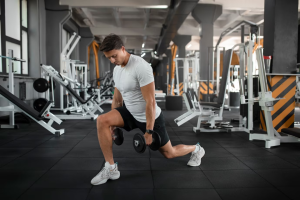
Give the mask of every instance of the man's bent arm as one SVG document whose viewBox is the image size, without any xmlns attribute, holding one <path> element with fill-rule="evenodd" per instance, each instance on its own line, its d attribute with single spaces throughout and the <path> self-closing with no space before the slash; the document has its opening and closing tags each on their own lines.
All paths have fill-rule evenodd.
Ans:
<svg viewBox="0 0 300 200">
<path fill-rule="evenodd" d="M 151 83 L 145 86 L 141 87 L 141 91 L 144 99 L 145 99 L 146 103 L 146 118 L 147 122 L 146 129 L 149 130 L 147 129 L 153 130 L 155 121 L 156 108 L 155 93 L 155 89 L 154 82 L 151 82 Z"/>
<path fill-rule="evenodd" d="M 115 87 L 113 99 L 111 107 L 112 110 L 118 107 L 124 106 L 123 105 L 123 99 L 121 94 L 119 90 Z"/>
</svg>

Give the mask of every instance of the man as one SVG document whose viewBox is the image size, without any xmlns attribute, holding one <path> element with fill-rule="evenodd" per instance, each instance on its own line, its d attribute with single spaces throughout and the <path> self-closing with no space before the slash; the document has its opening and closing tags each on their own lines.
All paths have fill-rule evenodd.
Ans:
<svg viewBox="0 0 300 200">
<path fill-rule="evenodd" d="M 176 146 L 172 146 L 167 133 L 163 115 L 161 109 L 157 105 L 155 99 L 155 87 L 152 67 L 141 57 L 129 54 L 126 50 L 120 37 L 111 33 L 110 35 L 105 38 L 100 47 L 100 49 L 111 62 L 116 65 L 114 69 L 113 76 L 115 87 L 111 111 L 98 117 L 97 121 L 98 139 L 106 162 L 104 168 L 91 180 L 91 184 L 96 185 L 106 183 L 108 179 L 115 180 L 120 177 L 120 173 L 118 169 L 117 163 L 114 163 L 112 148 L 112 134 L 115 127 L 123 128 L 128 131 L 138 128 L 143 132 L 148 147 L 152 142 L 152 137 L 151 133 L 155 131 L 161 136 L 161 146 L 159 150 L 162 155 L 167 159 L 183 156 L 189 153 L 193 153 L 188 163 L 189 166 L 200 166 L 201 160 L 205 153 L 204 149 L 198 143 L 195 145 L 185 145 L 181 144 Z M 122 104 L 124 100 L 125 105 Z"/>
</svg>

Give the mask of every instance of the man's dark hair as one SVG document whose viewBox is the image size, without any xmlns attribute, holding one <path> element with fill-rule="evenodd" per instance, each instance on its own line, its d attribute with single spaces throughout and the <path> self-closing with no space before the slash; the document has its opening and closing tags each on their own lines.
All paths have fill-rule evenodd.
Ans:
<svg viewBox="0 0 300 200">
<path fill-rule="evenodd" d="M 123 42 L 119 36 L 114 34 L 109 34 L 103 41 L 100 46 L 100 51 L 107 52 L 113 50 L 117 50 L 122 48 L 122 46 L 124 46 Z"/>
</svg>

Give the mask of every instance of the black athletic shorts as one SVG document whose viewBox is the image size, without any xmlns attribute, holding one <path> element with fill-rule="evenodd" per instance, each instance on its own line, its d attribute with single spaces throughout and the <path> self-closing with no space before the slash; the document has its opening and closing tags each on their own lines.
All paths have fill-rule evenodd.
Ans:
<svg viewBox="0 0 300 200">
<path fill-rule="evenodd" d="M 146 131 L 146 123 L 137 121 L 127 109 L 125 105 L 124 103 L 122 107 L 115 108 L 121 115 L 123 119 L 124 123 L 124 127 L 119 127 L 125 129 L 126 131 L 130 131 L 136 128 L 139 128 L 144 134 Z M 155 121 L 154 127 L 154 131 L 158 133 L 160 135 L 161 139 L 161 146 L 164 146 L 169 141 L 169 137 L 166 129 L 165 124 L 164 118 L 162 112 L 161 113 L 157 119 Z"/>
</svg>

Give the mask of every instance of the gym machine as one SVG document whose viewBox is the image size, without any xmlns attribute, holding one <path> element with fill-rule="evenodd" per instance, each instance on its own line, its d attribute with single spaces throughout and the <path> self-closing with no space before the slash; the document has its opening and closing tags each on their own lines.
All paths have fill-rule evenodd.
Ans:
<svg viewBox="0 0 300 200">
<path fill-rule="evenodd" d="M 27 61 L 17 58 L 13 57 L 13 50 L 8 50 L 8 56 L 0 56 L 5 58 L 9 60 L 9 91 L 4 88 L 5 87 L 0 86 L 0 95 L 9 101 L 10 105 L 5 107 L 0 107 L 0 111 L 5 111 L 10 113 L 9 121 L 9 125 L 1 125 L 1 128 L 18 128 L 18 125 L 15 125 L 15 121 L 14 116 L 15 112 L 22 112 L 42 126 L 53 134 L 57 134 L 60 135 L 64 133 L 64 129 L 57 130 L 52 127 L 53 121 L 60 125 L 62 121 L 50 112 L 50 109 L 53 104 L 53 101 L 48 101 L 39 112 L 38 112 L 25 103 L 20 99 L 14 95 L 14 68 L 11 61 L 23 62 Z M 47 123 L 43 120 L 49 120 Z"/>
<path fill-rule="evenodd" d="M 274 99 L 272 96 L 272 92 L 268 91 L 267 80 L 266 76 L 265 65 L 263 57 L 263 49 L 259 47 L 256 51 L 256 56 L 258 63 L 259 76 L 259 80 L 261 88 L 261 92 L 259 92 L 259 96 L 257 99 L 253 98 L 251 99 L 247 99 L 250 102 L 258 101 L 264 113 L 265 120 L 267 129 L 267 134 L 258 134 L 251 131 L 249 135 L 249 140 L 265 140 L 265 148 L 270 148 L 274 146 L 278 146 L 282 143 L 300 142 L 300 128 L 299 130 L 291 128 L 287 129 L 283 129 L 282 132 L 292 135 L 282 135 L 277 132 L 273 126 L 271 111 L 274 111 L 273 102 L 282 99 L 280 98 Z M 241 103 L 246 103 L 246 99 L 243 99 Z M 242 92 L 242 98 L 244 95 Z M 242 83 L 241 81 L 241 85 L 243 85 Z M 247 120 L 250 121 L 252 120 Z"/>
<path fill-rule="evenodd" d="M 45 74 L 46 75 L 50 77 L 55 81 L 59 83 L 61 87 L 63 87 L 68 93 L 72 95 L 73 99 L 73 102 L 80 108 L 80 112 L 73 115 L 70 115 L 70 110 L 66 109 L 63 110 L 66 115 L 57 115 L 58 118 L 63 119 L 90 119 L 95 120 L 98 116 L 98 115 L 94 113 L 97 111 L 104 112 L 101 108 L 96 101 L 96 95 L 95 93 L 91 94 L 89 98 L 86 100 L 82 99 L 78 94 L 71 86 L 72 83 L 76 85 L 76 82 L 72 82 L 73 80 L 63 75 L 55 70 L 52 66 L 42 65 L 41 66 L 41 67 Z"/>
<path fill-rule="evenodd" d="M 229 67 L 231 60 L 233 50 L 231 49 L 226 51 L 224 58 L 224 64 L 220 86 L 220 91 L 217 102 L 198 102 L 198 96 L 193 88 L 188 88 L 187 91 L 183 93 L 183 97 L 185 101 L 184 101 L 188 110 L 188 111 L 174 120 L 177 125 L 180 126 L 195 117 L 198 117 L 197 127 L 193 127 L 193 131 L 197 133 L 198 132 L 206 132 L 225 131 L 216 127 L 216 120 L 221 121 L 223 120 L 223 113 L 225 97 L 225 92 L 228 81 L 229 73 Z M 202 129 L 200 126 L 203 121 L 207 121 L 209 125 L 208 129 Z M 219 109 L 219 113 L 216 114 L 214 109 Z"/>
<path fill-rule="evenodd" d="M 179 93 L 179 80 L 178 71 L 179 65 L 178 67 L 178 62 L 181 61 L 184 63 L 183 68 L 183 92 L 187 92 L 187 88 L 193 88 L 196 93 L 197 93 L 199 85 L 198 83 L 199 77 L 198 77 L 200 72 L 199 69 L 199 59 L 197 58 L 175 58 L 174 61 L 175 63 L 176 79 L 177 82 L 175 91 L 178 93 Z"/>
<path fill-rule="evenodd" d="M 76 89 L 76 91 L 78 95 L 80 94 L 80 90 L 84 93 L 83 97 L 88 99 L 89 95 L 87 91 L 90 86 L 87 81 L 87 64 L 84 64 L 77 60 L 72 60 L 71 61 L 70 56 L 73 51 L 75 47 L 78 43 L 81 37 L 75 33 L 73 33 L 73 34 L 62 51 L 60 55 L 60 72 L 62 76 L 70 82 L 70 87 L 74 89 Z M 77 106 L 73 99 L 71 100 L 70 100 L 68 91 L 65 91 L 66 93 L 67 99 L 67 103 L 68 107 L 71 103 L 74 107 L 75 108 L 71 111 L 76 111 L 76 109 L 79 113 L 80 111 Z M 64 92 L 63 86 L 61 86 L 60 91 L 60 106 L 59 110 L 64 110 Z"/>
</svg>

